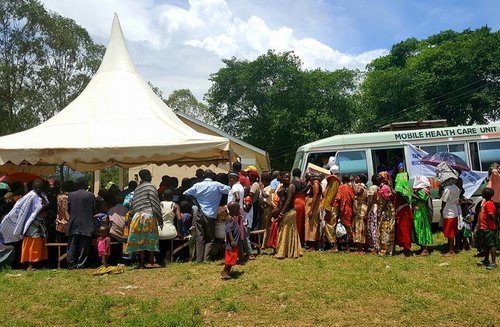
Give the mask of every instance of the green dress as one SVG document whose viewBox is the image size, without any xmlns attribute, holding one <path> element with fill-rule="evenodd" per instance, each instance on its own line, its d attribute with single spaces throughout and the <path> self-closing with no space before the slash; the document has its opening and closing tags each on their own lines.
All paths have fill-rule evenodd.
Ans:
<svg viewBox="0 0 500 327">
<path fill-rule="evenodd" d="M 430 198 L 428 194 L 423 190 L 418 190 L 415 194 L 417 199 L 414 205 L 414 242 L 419 245 L 424 246 L 432 244 L 432 235 L 430 217 L 431 211 L 428 204 Z"/>
</svg>

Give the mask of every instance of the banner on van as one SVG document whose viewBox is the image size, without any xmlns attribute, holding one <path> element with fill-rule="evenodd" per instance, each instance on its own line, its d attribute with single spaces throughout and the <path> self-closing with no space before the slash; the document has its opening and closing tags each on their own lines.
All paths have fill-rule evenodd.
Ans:
<svg viewBox="0 0 500 327">
<path fill-rule="evenodd" d="M 411 177 L 419 176 L 434 177 L 436 176 L 436 167 L 428 165 L 422 164 L 420 160 L 429 153 L 420 149 L 409 143 L 405 142 L 403 144 L 407 147 L 410 159 L 408 163 L 408 172 Z M 464 196 L 468 198 L 472 197 L 474 193 L 475 193 L 487 176 L 488 174 L 487 172 L 475 171 L 463 171 L 460 176 L 463 181 L 463 185 L 465 192 Z"/>
</svg>

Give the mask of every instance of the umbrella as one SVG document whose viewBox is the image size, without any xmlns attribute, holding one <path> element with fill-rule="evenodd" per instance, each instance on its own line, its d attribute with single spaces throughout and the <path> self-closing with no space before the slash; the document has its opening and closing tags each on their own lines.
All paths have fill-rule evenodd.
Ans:
<svg viewBox="0 0 500 327">
<path fill-rule="evenodd" d="M 10 183 L 15 182 L 29 182 L 38 179 L 40 179 L 40 177 L 36 175 L 27 173 L 15 173 L 11 174 L 0 177 L 0 182 Z"/>
<path fill-rule="evenodd" d="M 463 159 L 451 153 L 447 152 L 437 152 L 435 153 L 426 155 L 419 161 L 422 163 L 427 165 L 436 166 L 443 162 L 447 163 L 451 168 L 462 171 L 469 171 L 471 170 Z"/>
</svg>

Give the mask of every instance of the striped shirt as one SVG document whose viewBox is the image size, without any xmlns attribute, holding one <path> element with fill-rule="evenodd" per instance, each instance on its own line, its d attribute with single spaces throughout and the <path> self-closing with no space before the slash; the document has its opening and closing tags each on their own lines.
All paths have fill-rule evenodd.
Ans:
<svg viewBox="0 0 500 327">
<path fill-rule="evenodd" d="M 138 212 L 149 210 L 152 211 L 153 215 L 157 220 L 159 226 L 163 224 L 160 203 L 159 197 L 157 191 L 155 187 L 152 183 L 148 182 L 143 182 L 135 189 L 132 201 L 132 215 Z"/>
</svg>

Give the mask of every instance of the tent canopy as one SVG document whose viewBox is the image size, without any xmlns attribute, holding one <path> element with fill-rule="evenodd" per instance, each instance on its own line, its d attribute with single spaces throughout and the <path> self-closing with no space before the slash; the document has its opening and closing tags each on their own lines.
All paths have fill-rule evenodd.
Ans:
<svg viewBox="0 0 500 327">
<path fill-rule="evenodd" d="M 201 133 L 217 136 L 221 136 L 226 138 L 229 140 L 231 149 L 233 150 L 234 154 L 240 157 L 243 167 L 250 164 L 256 166 L 261 171 L 269 171 L 271 167 L 270 168 L 269 158 L 267 152 L 231 135 L 230 135 L 219 129 L 180 111 L 174 111 L 177 116 L 185 123 L 189 126 Z"/>
<path fill-rule="evenodd" d="M 64 164 L 77 171 L 92 171 L 115 165 L 122 167 L 131 167 L 149 163 L 184 164 L 207 164 L 228 161 L 230 157 L 229 139 L 222 137 L 218 137 L 200 133 L 183 123 L 173 112 L 153 91 L 137 71 L 128 51 L 117 15 L 115 13 L 109 44 L 99 69 L 82 93 L 72 102 L 52 118 L 34 128 L 18 133 L 0 137 L 0 165 L 8 164 L 57 165 Z"/>
</svg>

